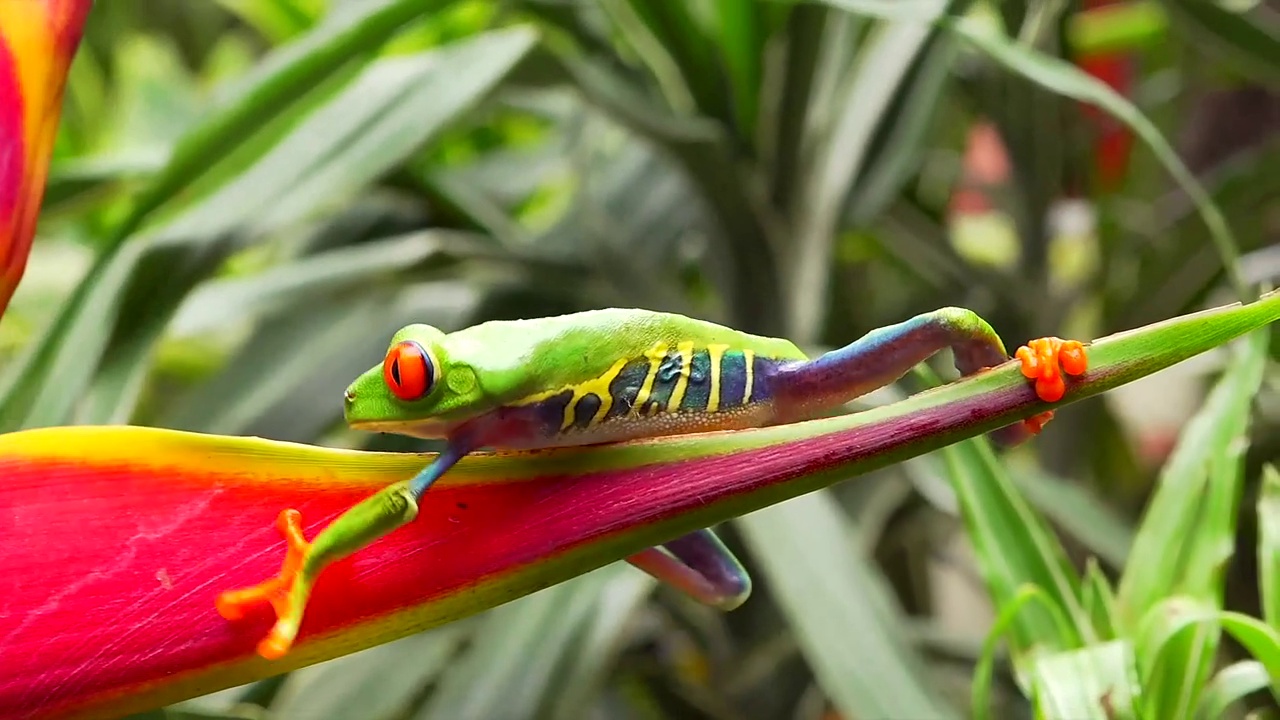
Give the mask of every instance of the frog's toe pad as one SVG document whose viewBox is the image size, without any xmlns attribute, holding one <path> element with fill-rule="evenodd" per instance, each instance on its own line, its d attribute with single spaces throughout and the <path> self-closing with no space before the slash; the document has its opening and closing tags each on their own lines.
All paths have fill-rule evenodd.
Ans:
<svg viewBox="0 0 1280 720">
<path fill-rule="evenodd" d="M 1040 399 L 1046 402 L 1055 402 L 1063 397 L 1066 388 L 1063 373 L 1075 376 L 1083 375 L 1087 368 L 1087 356 L 1083 344 L 1077 341 L 1068 341 L 1053 337 L 1035 339 L 1018 349 L 1015 355 L 1020 360 L 1022 375 L 1035 381 L 1035 390 Z"/>
<path fill-rule="evenodd" d="M 278 658 L 287 652 L 298 630 L 302 609 L 295 591 L 299 576 L 311 546 L 303 537 L 300 512 L 287 508 L 278 516 L 276 525 L 287 542 L 286 555 L 279 575 L 254 586 L 222 592 L 214 602 L 218 611 L 227 620 L 237 620 L 245 616 L 247 609 L 264 602 L 271 604 L 278 621 L 268 635 L 258 646 L 258 653 L 269 659 Z"/>
</svg>

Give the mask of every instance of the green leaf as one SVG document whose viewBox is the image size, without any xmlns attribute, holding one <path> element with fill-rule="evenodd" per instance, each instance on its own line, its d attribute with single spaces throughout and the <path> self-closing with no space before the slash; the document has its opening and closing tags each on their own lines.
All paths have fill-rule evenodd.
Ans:
<svg viewBox="0 0 1280 720">
<path fill-rule="evenodd" d="M 1276 21 L 1274 9 L 1265 7 L 1249 14 L 1231 11 L 1214 2 L 1199 0 L 1170 0 L 1165 4 L 1174 19 L 1190 30 L 1199 47 L 1208 48 L 1263 83 L 1271 84 L 1280 79 L 1280 26 Z"/>
<path fill-rule="evenodd" d="M 227 254 L 250 235 L 304 219 L 317 208 L 336 201 L 393 168 L 482 101 L 533 45 L 534 35 L 525 29 L 489 32 L 437 50 L 376 61 L 247 170 L 153 234 L 135 238 L 109 263 L 109 273 L 91 285 L 86 304 L 78 306 L 51 362 L 30 369 L 22 379 L 26 393 L 7 398 L 0 414 L 5 424 L 26 427 L 62 424 L 76 403 L 86 400 L 88 409 L 81 421 L 93 422 L 118 421 L 127 414 L 147 366 L 145 358 L 177 306 L 195 284 L 214 271 Z M 98 375 L 86 399 L 85 388 L 97 369 Z"/>
<path fill-rule="evenodd" d="M 1120 590 L 1121 618 L 1143 610 L 1160 597 L 1176 593 L 1214 608 L 1222 607 L 1223 574 L 1235 550 L 1235 524 L 1243 481 L 1243 462 L 1252 400 L 1262 380 L 1269 334 L 1259 332 L 1247 337 L 1202 411 L 1191 422 L 1167 464 L 1137 538 Z M 1150 691 L 1146 702 L 1163 717 L 1185 717 L 1192 713 L 1209 678 L 1221 635 L 1216 624 L 1202 622 L 1174 633 L 1157 644 L 1158 650 L 1144 659 L 1159 656 L 1160 662 L 1147 665 L 1144 679 Z M 1153 568 L 1142 568 L 1141 563 L 1153 563 Z"/>
<path fill-rule="evenodd" d="M 945 11 L 947 0 L 937 0 L 921 12 L 923 20 L 881 23 L 868 34 L 851 70 L 852 77 L 839 81 L 832 103 L 833 118 L 818 112 L 809 113 L 819 124 L 806 156 L 810 166 L 799 176 L 802 187 L 793 212 L 795 227 L 788 248 L 787 292 L 789 337 L 802 344 L 816 341 L 826 309 L 834 241 L 852 189 L 869 156 L 872 141 L 884 115 L 904 87 L 903 83 L 934 32 L 927 21 Z"/>
<path fill-rule="evenodd" d="M 598 64 L 574 58 L 557 58 L 558 71 L 580 91 L 587 101 L 608 113 L 611 118 L 666 152 L 686 174 L 703 200 L 717 226 L 711 234 L 711 256 L 724 259 L 717 279 L 724 289 L 725 304 L 734 310 L 733 324 L 746 332 L 775 333 L 781 325 L 772 248 L 767 230 L 759 218 L 751 189 L 737 165 L 731 140 L 721 127 L 703 117 L 680 117 L 650 102 L 619 75 Z"/>
<path fill-rule="evenodd" d="M 240 17 L 265 37 L 275 42 L 285 41 L 309 29 L 319 18 L 305 5 L 316 6 L 315 2 L 301 3 L 296 0 L 217 0 L 218 3 Z"/>
<path fill-rule="evenodd" d="M 1145 690 L 1144 700 L 1148 715 L 1152 717 L 1188 717 L 1198 704 L 1211 670 L 1211 662 L 1220 641 L 1221 627 L 1215 622 L 1192 623 L 1184 625 L 1176 621 L 1170 626 L 1177 628 L 1145 648 L 1152 659 L 1142 680 Z"/>
<path fill-rule="evenodd" d="M 215 375 L 198 385 L 161 411 L 158 422 L 165 427 L 235 435 L 251 435 L 305 443 L 341 421 L 341 391 L 351 379 L 377 362 L 393 332 L 412 322 L 429 322 L 447 331 L 465 324 L 479 299 L 473 290 L 455 281 L 416 284 L 403 289 L 393 282 L 347 299 L 340 295 L 327 299 L 302 300 L 258 323 L 252 335 Z M 317 392 L 315 388 L 329 388 L 328 392 Z"/>
<path fill-rule="evenodd" d="M 846 223 L 854 227 L 865 226 L 881 216 L 885 209 L 899 196 L 903 187 L 921 164 L 923 155 L 928 151 L 928 132 L 934 128 L 938 107 L 944 97 L 944 91 L 960 53 L 958 39 L 942 36 L 933 38 L 907 77 L 892 109 L 883 116 L 864 169 L 860 172 L 843 215 Z"/>
<path fill-rule="evenodd" d="M 1021 616 L 1025 609 L 1032 607 L 1031 601 L 1037 601 L 1040 612 L 1036 617 L 1046 617 L 1057 625 L 1059 634 L 1070 633 L 1070 620 L 1063 614 L 1063 610 L 1042 588 L 1032 585 L 1021 585 L 1008 601 L 998 606 L 998 614 L 984 641 L 971 688 L 971 711 L 973 718 L 990 718 L 990 698 L 993 670 L 996 658 L 996 653 L 1001 641 L 1014 633 L 1021 620 Z"/>
<path fill-rule="evenodd" d="M 255 67 L 255 71 L 238 81 L 228 94 L 226 107 L 189 133 L 176 147 L 168 165 L 144 192 L 113 237 L 121 239 L 131 234 L 151 212 L 175 196 L 235 147 L 254 135 L 254 129 L 286 106 L 302 97 L 320 81 L 379 47 L 409 22 L 422 16 L 424 0 L 373 0 L 369 2 L 347 4 L 332 12 L 320 25 L 297 41 L 286 46 Z"/>
<path fill-rule="evenodd" d="M 827 74 L 843 68 L 831 68 L 823 60 L 830 44 L 826 39 L 828 32 L 837 32 L 857 20 L 846 14 L 818 4 L 799 3 L 790 8 L 783 36 L 785 55 L 776 71 L 781 77 L 766 79 L 766 88 L 778 85 L 777 99 L 767 98 L 762 102 L 760 122 L 767 130 L 760 152 L 771 179 L 771 200 L 784 212 L 791 212 L 807 148 L 805 143 L 812 139 L 807 127 L 817 121 L 810 118 L 816 88 Z M 764 69 L 774 71 L 774 63 Z"/>
<path fill-rule="evenodd" d="M 1257 619 L 1236 612 L 1226 611 L 1218 614 L 1218 619 L 1224 629 L 1256 659 L 1266 667 L 1268 674 L 1272 680 L 1271 689 L 1273 696 L 1280 701 L 1280 628 L 1268 625 Z"/>
<path fill-rule="evenodd" d="M 1253 693 L 1266 689 L 1272 685 L 1272 679 L 1268 676 L 1265 666 L 1254 660 L 1247 660 L 1234 663 L 1221 669 L 1205 688 L 1196 716 L 1197 720 L 1218 720 L 1228 716 L 1228 711 L 1231 706 Z"/>
<path fill-rule="evenodd" d="M 687 87 L 700 114 L 727 123 L 732 122 L 729 97 L 724 86 L 724 72 L 715 57 L 708 33 L 693 15 L 694 8 L 687 3 L 673 2 L 651 2 L 647 0 L 609 0 L 605 6 L 611 9 L 616 20 L 626 17 L 622 11 L 624 7 L 642 21 L 649 34 L 659 43 L 674 63 L 683 84 Z M 652 68 L 656 73 L 661 68 Z M 745 2 L 739 4 L 756 4 Z"/>
<path fill-rule="evenodd" d="M 438 688 L 415 716 L 419 720 L 502 717 L 508 720 L 530 719 L 542 716 L 545 710 L 559 703 L 564 688 L 557 682 L 568 679 L 591 683 L 598 682 L 599 674 L 608 671 L 638 600 L 652 589 L 652 583 L 635 581 L 636 569 L 616 563 L 488 612 L 465 653 L 457 659 L 441 677 Z M 593 652 L 596 666 L 586 669 L 579 664 L 579 652 Z M 612 612 L 603 607 L 618 598 L 613 592 L 620 591 L 624 612 Z M 581 705 L 573 709 L 576 714 L 584 711 Z"/>
<path fill-rule="evenodd" d="M 1203 406 L 1182 432 L 1177 446 L 1162 470 L 1154 495 L 1144 515 L 1118 589 L 1119 626 L 1130 632 L 1159 599 L 1184 590 L 1207 601 L 1220 602 L 1221 565 L 1234 549 L 1234 508 L 1239 492 L 1238 467 L 1248 425 L 1250 409 L 1263 377 L 1269 333 L 1263 331 L 1252 334 L 1238 347 L 1227 368 Z"/>
<path fill-rule="evenodd" d="M 1197 641 L 1216 637 L 1225 629 L 1262 665 L 1273 680 L 1273 692 L 1280 699 L 1280 630 L 1248 616 L 1218 609 L 1206 603 L 1188 597 L 1174 596 L 1162 601 L 1150 610 L 1135 636 L 1141 678 L 1150 691 L 1145 697 L 1147 709 L 1161 717 L 1176 717 L 1171 712 L 1180 711 L 1185 715 L 1196 708 L 1204 687 L 1200 666 L 1190 655 L 1188 648 L 1195 650 Z M 1152 686 L 1153 677 L 1160 683 L 1159 687 Z"/>
<path fill-rule="evenodd" d="M 1236 242 L 1225 217 L 1153 122 L 1128 100 L 1107 85 L 1066 61 L 1029 49 L 1001 32 L 995 25 L 976 18 L 956 18 L 941 16 L 934 20 L 999 64 L 1029 80 L 1060 95 L 1096 105 L 1127 125 L 1150 147 L 1158 159 L 1196 205 L 1208 229 L 1222 262 L 1225 274 L 1242 299 L 1252 299 L 1257 295 L 1242 279 L 1238 265 L 1239 254 Z M 921 13 L 931 7 L 928 0 L 909 2 L 889 2 L 885 0 L 823 0 L 828 4 L 855 12 L 888 19 L 919 22 Z"/>
<path fill-rule="evenodd" d="M 1082 606 L 1092 621 L 1093 627 L 1099 639 L 1108 640 L 1116 638 L 1117 634 L 1115 625 L 1116 601 L 1111 584 L 1101 570 L 1095 558 L 1089 557 L 1083 578 L 1082 597 Z"/>
<path fill-rule="evenodd" d="M 974 439 L 944 448 L 942 453 L 981 572 L 992 600 L 999 608 L 1013 601 L 1022 586 L 1032 585 L 1042 589 L 1071 621 L 1064 626 L 1042 612 L 1029 612 L 1018 617 L 1013 626 L 1015 656 L 1041 650 L 1064 650 L 1078 647 L 1094 636 L 1093 625 L 1081 602 L 1080 582 L 1061 545 L 1042 519 L 1018 492 L 1008 472 L 985 439 Z"/>
<path fill-rule="evenodd" d="M 423 692 L 424 687 L 448 667 L 475 626 L 474 620 L 447 625 L 391 643 L 292 672 L 269 709 L 273 717 L 301 720 L 326 720 L 330 718 L 357 717 L 369 720 L 390 720 L 401 716 Z"/>
<path fill-rule="evenodd" d="M 1030 503 L 1047 518 L 1085 546 L 1108 564 L 1118 568 L 1124 566 L 1134 540 L 1135 529 L 1116 509 L 1081 484 L 1052 475 L 1039 468 L 1013 465 L 1011 469 L 1016 485 Z"/>
<path fill-rule="evenodd" d="M 309 213 L 382 176 L 482 101 L 532 48 L 537 37 L 526 27 L 488 32 L 424 53 L 380 59 L 369 67 L 258 162 L 191 211 L 185 213 L 166 228 L 166 234 L 180 235 L 235 229 L 250 221 L 257 231 L 277 229 L 305 218 Z"/>
<path fill-rule="evenodd" d="M 573 654 L 563 666 L 555 681 L 548 717 L 570 717 L 597 700 L 597 696 L 613 671 L 616 658 L 622 653 L 628 634 L 624 631 L 630 627 L 634 618 L 657 585 L 657 581 L 650 576 L 639 572 L 621 572 L 615 565 L 616 576 L 600 592 L 594 615 L 586 623 Z"/>
<path fill-rule="evenodd" d="M 739 137 L 747 140 L 754 139 L 759 107 L 763 58 L 765 53 L 765 38 L 764 20 L 761 16 L 764 3 L 753 0 L 716 0 L 715 5 L 717 35 L 715 39 L 724 63 L 732 91 L 731 105 Z"/>
<path fill-rule="evenodd" d="M 1117 640 L 1070 651 L 1041 656 L 1034 663 L 1032 670 L 1032 699 L 1038 717 L 1047 720 L 1121 720 L 1140 718 L 1137 704 L 1143 692 L 1137 674 L 1133 644 L 1127 640 Z"/>
<path fill-rule="evenodd" d="M 1275 465 L 1269 464 L 1263 468 L 1261 493 L 1257 507 L 1259 528 L 1258 562 L 1261 599 L 1264 620 L 1273 627 L 1280 627 L 1280 474 Z"/>
<path fill-rule="evenodd" d="M 920 681 L 924 664 L 908 641 L 902 617 L 883 578 L 861 558 L 850 558 L 851 553 L 860 554 L 852 522 L 829 494 L 820 491 L 741 518 L 737 522 L 754 563 L 766 578 L 773 597 L 783 610 L 823 690 L 846 717 L 953 717 L 957 714 Z"/>
<path fill-rule="evenodd" d="M 169 326 L 170 336 L 193 336 L 231 325 L 255 321 L 264 315 L 376 284 L 382 278 L 392 277 L 434 264 L 446 264 L 459 256 L 472 257 L 482 254 L 487 247 L 482 237 L 448 230 L 429 230 L 423 232 L 370 241 L 326 251 L 287 262 L 254 274 L 210 281 L 187 295 Z"/>
<path fill-rule="evenodd" d="M 220 109 L 190 131 L 177 144 L 162 171 L 139 192 L 124 218 L 111 230 L 92 269 L 63 306 L 57 319 L 0 378 L 0 428 L 14 428 L 65 422 L 72 400 L 81 396 L 106 342 L 105 332 L 111 325 L 122 295 L 122 281 L 148 251 L 137 244 L 124 250 L 125 243 L 153 212 L 182 193 L 237 148 L 256 138 L 253 131 L 285 112 L 353 62 L 379 46 L 422 11 L 421 0 L 374 0 L 335 11 L 319 27 L 257 65 L 254 71 L 237 82 Z M 52 397 L 45 389 L 65 384 L 68 391 Z M 127 375 L 120 380 L 123 385 L 137 384 Z M 110 407 L 96 415 L 115 415 Z M 50 376 L 60 378 L 56 383 L 45 380 Z"/>
</svg>

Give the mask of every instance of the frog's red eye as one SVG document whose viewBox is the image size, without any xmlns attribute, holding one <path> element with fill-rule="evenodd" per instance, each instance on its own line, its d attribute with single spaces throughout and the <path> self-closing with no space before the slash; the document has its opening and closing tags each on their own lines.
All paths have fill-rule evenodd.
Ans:
<svg viewBox="0 0 1280 720">
<path fill-rule="evenodd" d="M 431 357 L 421 345 L 414 341 L 403 341 L 391 347 L 384 360 L 383 369 L 384 381 L 395 396 L 404 401 L 414 401 L 426 396 L 434 384 L 436 370 Z"/>
</svg>

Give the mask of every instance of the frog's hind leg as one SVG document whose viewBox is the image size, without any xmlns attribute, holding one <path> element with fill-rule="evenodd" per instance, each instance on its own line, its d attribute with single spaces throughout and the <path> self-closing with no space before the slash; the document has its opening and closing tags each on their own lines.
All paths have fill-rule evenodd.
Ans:
<svg viewBox="0 0 1280 720">
<path fill-rule="evenodd" d="M 746 570 L 732 553 L 711 530 L 703 529 L 678 538 L 659 547 L 650 548 L 627 558 L 628 562 L 659 580 L 680 590 L 702 603 L 724 610 L 732 610 L 743 604 L 751 594 L 751 580 Z"/>
<path fill-rule="evenodd" d="M 925 313 L 898 324 L 874 330 L 853 343 L 809 361 L 795 363 L 779 368 L 769 382 L 778 404 L 778 414 L 783 421 L 806 416 L 818 409 L 835 407 L 897 380 L 917 364 L 945 348 L 953 350 L 956 368 L 965 376 L 1009 361 L 1002 341 L 986 321 L 968 309 L 949 307 Z M 1060 399 L 1065 388 L 1061 373 L 1081 375 L 1086 367 L 1084 347 L 1078 342 L 1047 338 L 1033 341 L 1017 351 L 1026 377 L 1036 379 L 1036 390 L 1041 399 L 1050 402 Z M 1048 412 L 990 433 L 997 445 L 1015 445 L 1038 433 L 1053 414 Z"/>
</svg>

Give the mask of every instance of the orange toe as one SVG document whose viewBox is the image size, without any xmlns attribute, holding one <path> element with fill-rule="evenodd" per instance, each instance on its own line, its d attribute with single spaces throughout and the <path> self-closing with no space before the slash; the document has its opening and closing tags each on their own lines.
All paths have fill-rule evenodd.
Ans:
<svg viewBox="0 0 1280 720">
<path fill-rule="evenodd" d="M 1055 337 L 1035 339 L 1018 349 L 1014 356 L 1020 361 L 1022 374 L 1029 379 L 1034 379 L 1036 392 L 1042 401 L 1055 402 L 1061 399 L 1065 393 L 1066 389 L 1063 373 L 1075 376 L 1083 375 L 1087 368 L 1087 356 L 1083 344 L 1077 341 L 1064 341 Z"/>
<path fill-rule="evenodd" d="M 277 659 L 284 656 L 288 651 L 293 641 L 283 632 L 278 629 L 273 629 L 269 635 L 257 645 L 257 652 L 266 659 L 271 660 Z"/>
<path fill-rule="evenodd" d="M 1047 411 L 1031 417 L 1024 420 L 1023 423 L 1032 434 L 1039 434 L 1048 423 L 1053 419 L 1054 415 L 1053 411 Z"/>
<path fill-rule="evenodd" d="M 228 620 L 237 620 L 245 616 L 247 609 L 264 602 L 271 605 L 278 619 L 270 634 L 257 647 L 261 655 L 270 659 L 283 656 L 291 644 L 293 633 L 287 632 L 285 628 L 297 628 L 302 608 L 295 606 L 291 599 L 291 591 L 312 545 L 306 541 L 302 533 L 300 512 L 288 508 L 278 515 L 276 526 L 287 541 L 286 555 L 279 574 L 254 586 L 221 593 L 215 600 L 215 605 L 219 613 Z"/>
</svg>

